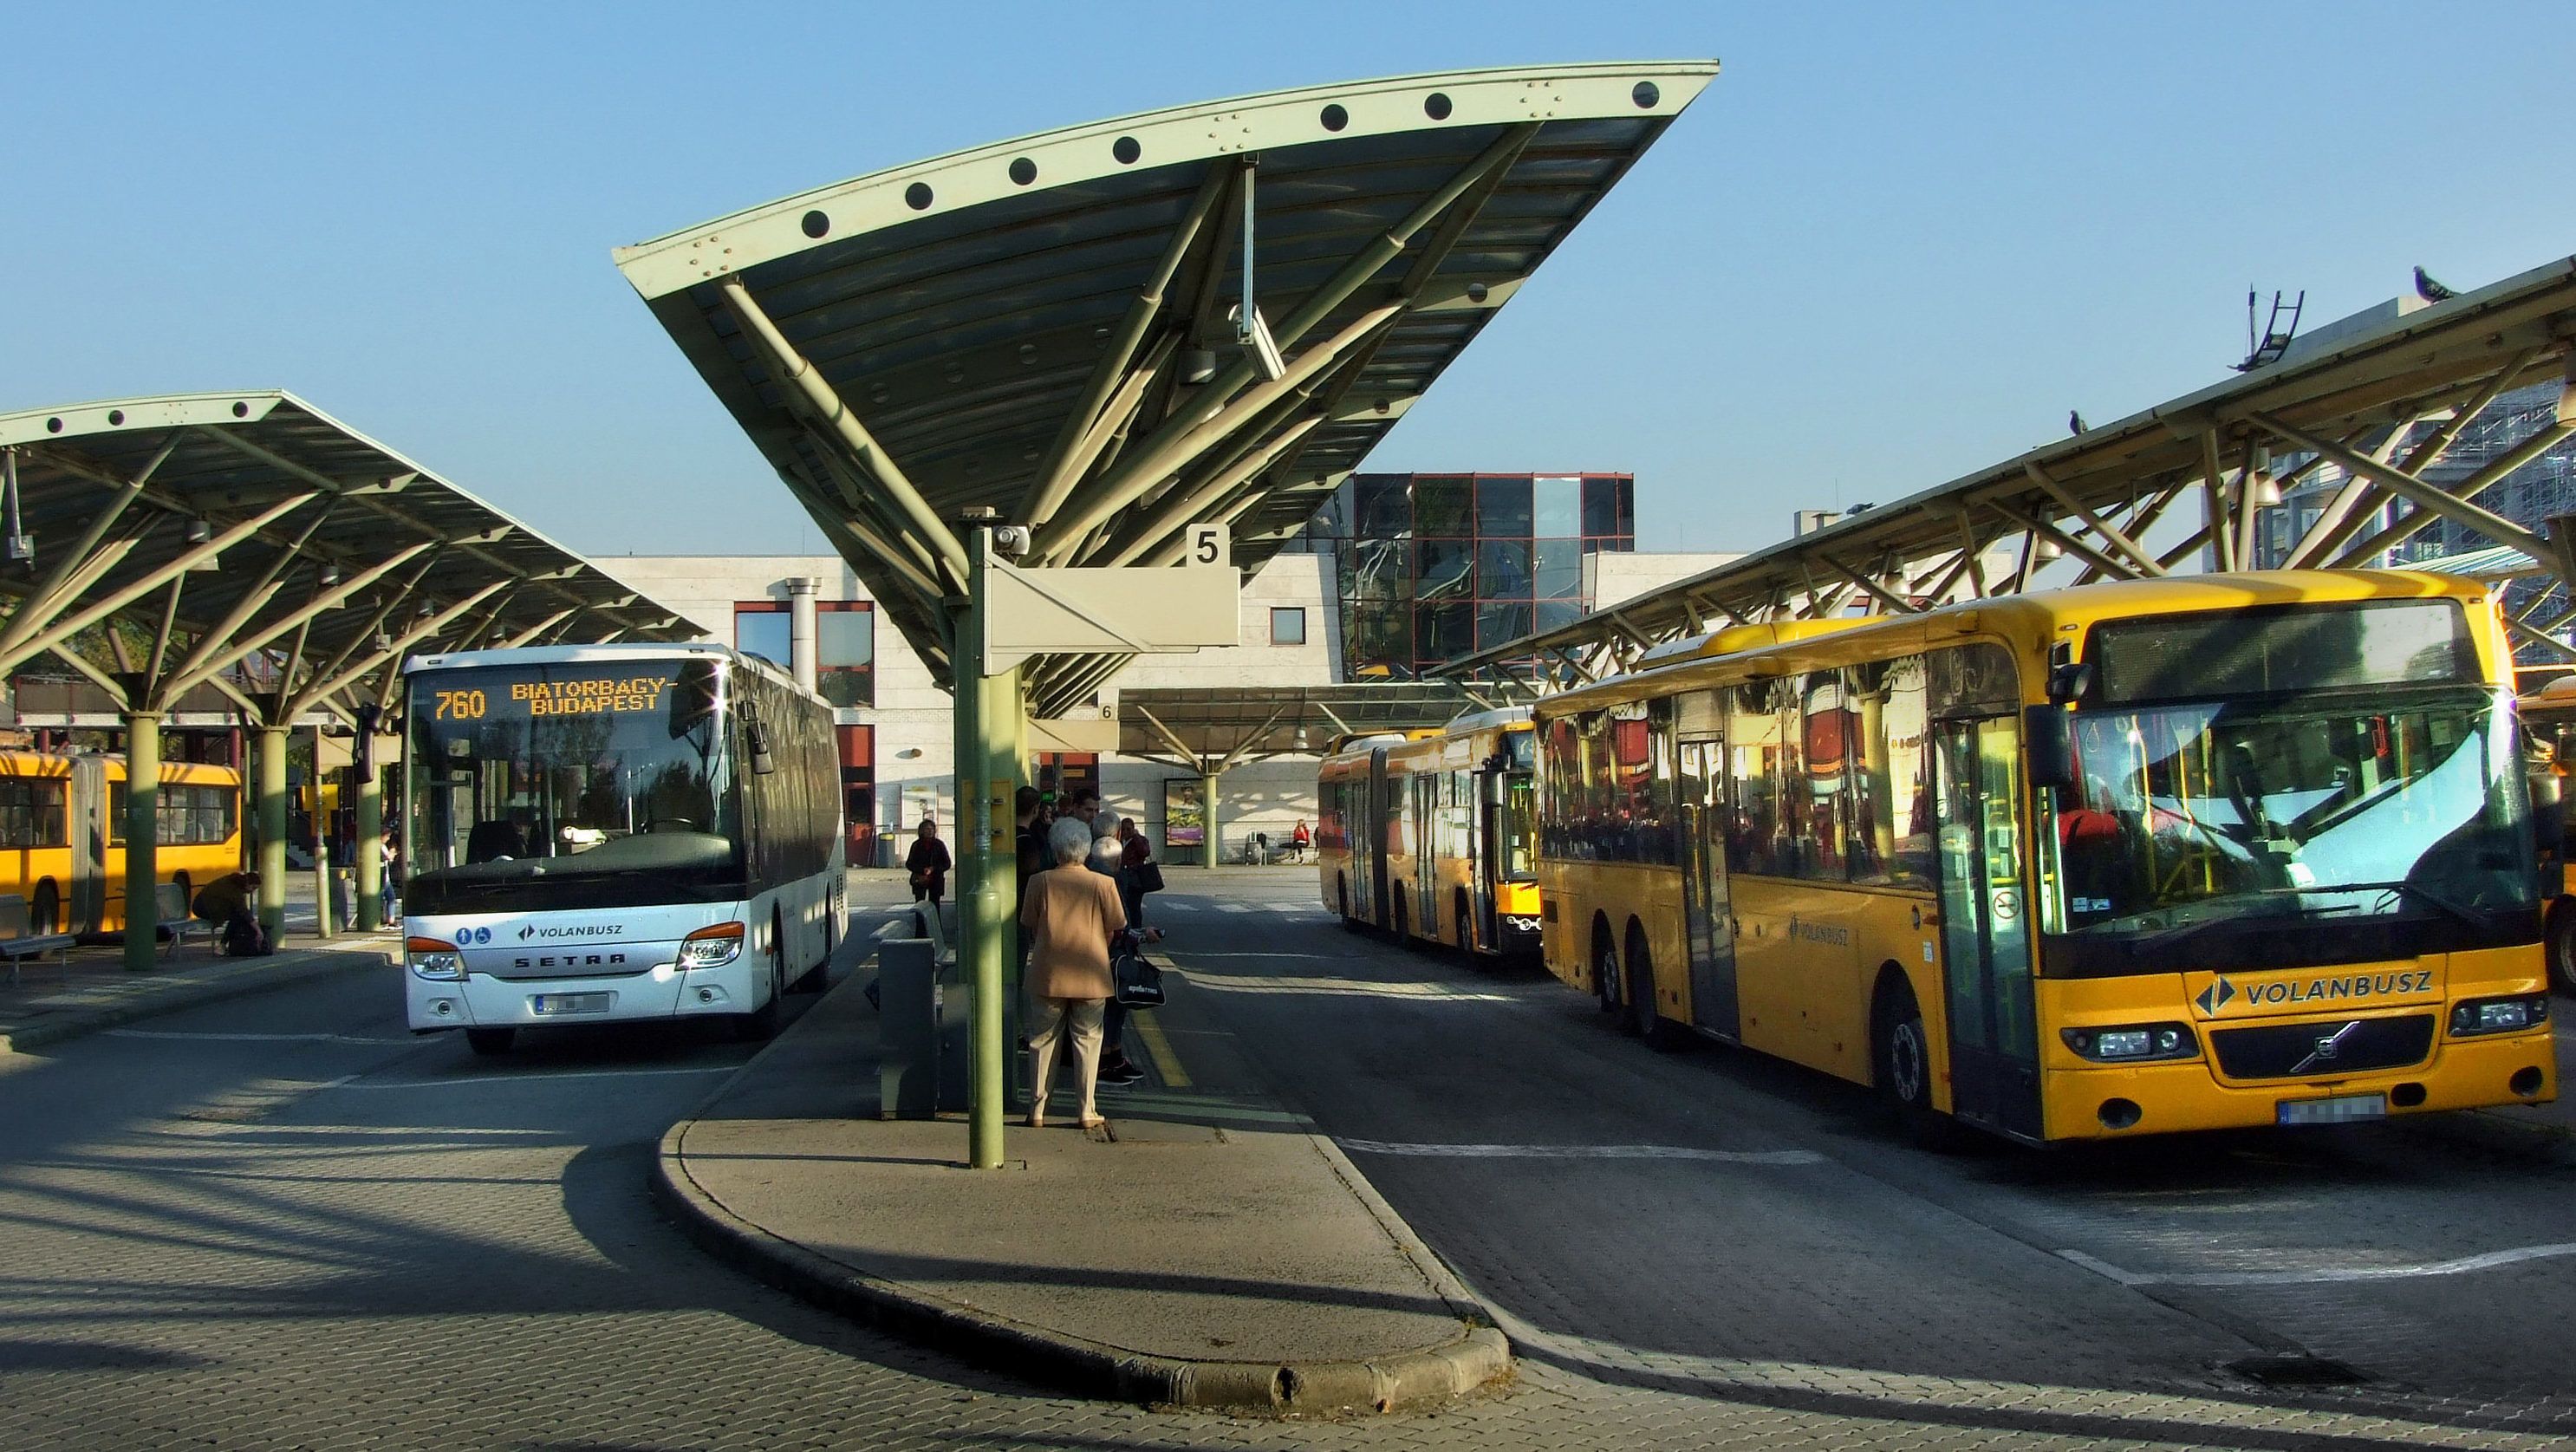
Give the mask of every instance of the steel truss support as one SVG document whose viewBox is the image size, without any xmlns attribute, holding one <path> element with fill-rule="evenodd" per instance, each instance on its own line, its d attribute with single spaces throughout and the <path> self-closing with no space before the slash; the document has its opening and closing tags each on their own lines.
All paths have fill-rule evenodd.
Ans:
<svg viewBox="0 0 2576 1452">
<path fill-rule="evenodd" d="M 1230 433 L 1284 391 L 1277 382 L 1251 386 L 1257 374 L 1250 359 L 1238 358 L 1192 400 L 1190 408 L 1175 415 L 1129 452 L 1130 457 L 1066 501 L 1069 512 L 1056 513 L 1040 531 L 1035 553 L 1042 562 L 1062 562 L 1095 527 L 1139 501 L 1190 459 Z M 1540 127 L 1529 122 L 1512 127 L 1446 183 L 1302 301 L 1274 330 L 1282 351 L 1293 347 L 1413 243 L 1413 238 L 1489 178 L 1508 172 Z M 1379 323 L 1408 309 L 1412 296 L 1400 292 L 1397 301 L 1370 313 L 1329 343 L 1304 350 L 1289 376 L 1324 365 Z"/>
<path fill-rule="evenodd" d="M 2422 510 L 2448 519 L 2546 562 L 2550 557 L 2546 538 L 2396 466 L 2382 463 L 2347 448 L 2309 434 L 2268 415 L 2253 414 L 2250 422 L 2282 439 L 2324 457 L 2356 475 L 2366 476 L 2386 489 L 2405 498 Z"/>
<path fill-rule="evenodd" d="M 720 284 L 727 305 L 780 382 L 802 398 L 808 412 L 830 430 L 846 462 L 874 482 L 900 508 L 912 533 L 928 544 L 961 586 L 968 570 L 965 552 L 957 538 L 890 454 L 875 439 L 826 379 L 795 349 L 738 278 L 728 276 Z"/>
</svg>

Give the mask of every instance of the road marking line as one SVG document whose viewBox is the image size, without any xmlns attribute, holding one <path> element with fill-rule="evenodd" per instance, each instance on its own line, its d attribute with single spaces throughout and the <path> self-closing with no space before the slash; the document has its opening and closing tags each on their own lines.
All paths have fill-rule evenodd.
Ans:
<svg viewBox="0 0 2576 1452">
<path fill-rule="evenodd" d="M 442 1079 L 344 1083 L 314 1086 L 318 1088 L 334 1087 L 355 1090 L 382 1090 L 493 1086 L 588 1078 L 696 1075 L 733 1072 L 741 1066 L 730 1064 L 707 1067 L 543 1072 L 516 1074 L 500 1073 Z"/>
<path fill-rule="evenodd" d="M 358 1036 L 329 1033 L 245 1033 L 178 1031 L 155 1031 L 120 1028 L 103 1030 L 103 1036 L 152 1040 L 263 1043 L 282 1042 L 326 1042 L 387 1045 L 413 1043 L 415 1039 Z"/>
<path fill-rule="evenodd" d="M 2576 1242 L 2517 1247 L 2441 1261 L 2402 1265 L 2346 1267 L 2303 1270 L 2162 1274 L 2131 1271 L 2074 1249 L 2060 1249 L 2058 1256 L 2126 1286 L 2251 1287 L 2379 1281 L 2457 1275 L 2533 1260 L 2576 1255 Z"/>
<path fill-rule="evenodd" d="M 1823 1163 L 1827 1157 L 1818 1152 L 1803 1150 L 1757 1151 L 1729 1151 L 1658 1145 L 1549 1145 L 1403 1143 L 1336 1137 L 1336 1142 L 1348 1151 L 1371 1154 L 1414 1157 L 1579 1159 L 1666 1159 L 1748 1164 L 1797 1165 Z"/>
<path fill-rule="evenodd" d="M 1181 1063 L 1173 1046 L 1154 1017 L 1149 1014 L 1131 1014 L 1129 1020 L 1135 1029 L 1165 1086 L 1174 1089 L 1190 1088 L 1193 1082 Z"/>
<path fill-rule="evenodd" d="M 1305 977 L 1268 977 L 1216 974 L 1175 965 L 1173 969 L 1192 985 L 1219 992 L 1321 996 L 1363 996 L 1421 1003 L 1518 1002 L 1515 995 L 1461 991 L 1436 982 L 1391 982 Z"/>
</svg>

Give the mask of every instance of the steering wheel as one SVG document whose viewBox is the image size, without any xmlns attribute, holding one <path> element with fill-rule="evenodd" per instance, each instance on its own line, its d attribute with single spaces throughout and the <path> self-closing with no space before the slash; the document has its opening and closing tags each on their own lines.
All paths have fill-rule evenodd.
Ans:
<svg viewBox="0 0 2576 1452">
<path fill-rule="evenodd" d="M 695 831 L 703 829 L 695 820 L 676 816 L 665 816 L 648 819 L 645 830 L 649 834 L 663 830 L 668 826 L 683 830 Z"/>
</svg>

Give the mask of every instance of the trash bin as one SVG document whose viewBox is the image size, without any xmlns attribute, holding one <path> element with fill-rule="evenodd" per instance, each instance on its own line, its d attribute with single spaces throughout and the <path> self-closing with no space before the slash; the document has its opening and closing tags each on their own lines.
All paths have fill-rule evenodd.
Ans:
<svg viewBox="0 0 2576 1452">
<path fill-rule="evenodd" d="M 882 939 L 878 951 L 878 984 L 880 1053 L 880 1116 L 885 1119 L 935 1119 L 940 1106 L 943 994 L 935 946 L 926 938 Z"/>
</svg>

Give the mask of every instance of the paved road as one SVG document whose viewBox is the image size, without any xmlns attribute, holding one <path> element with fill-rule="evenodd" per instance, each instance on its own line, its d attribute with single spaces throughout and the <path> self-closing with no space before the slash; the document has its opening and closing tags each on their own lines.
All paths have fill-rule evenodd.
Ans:
<svg viewBox="0 0 2576 1452">
<path fill-rule="evenodd" d="M 1431 1242 L 1505 1311 L 1532 1350 L 1508 1393 L 1432 1417 L 1287 1427 L 1062 1400 L 913 1350 L 772 1293 L 704 1259 L 656 1216 L 642 1186 L 654 1139 L 749 1051 L 705 1034 L 650 1031 L 545 1039 L 498 1063 L 403 1033 L 394 971 L 209 1006 L 0 1065 L 0 1446 L 731 1448 L 861 1445 L 955 1447 L 2077 1446 L 2154 1440 L 2266 1447 L 2543 1446 L 2575 1433 L 2554 1352 L 2570 1345 L 2568 1257 L 2455 1276 L 2265 1288 L 2123 1283 L 2059 1253 L 2076 1249 L 2135 1277 L 2240 1268 L 2282 1244 L 2438 1258 L 2569 1237 L 2566 1161 L 2442 1131 L 2178 1149 L 2134 1162 L 1995 1155 L 1935 1161 L 1895 1146 L 1822 1082 L 1721 1054 L 1657 1055 L 1602 1029 L 1572 995 L 1340 934 L 1286 877 L 1225 884 L 1232 901 L 1166 897 L 1195 1031 L 1230 1031 L 1357 1159 Z M 2381 1379 L 2355 1391 L 2276 1393 L 2208 1369 L 2210 1361 L 2293 1344 L 2353 1358 Z M 1422 1152 L 1459 1146 L 1657 1146 L 1654 1157 L 1565 1159 Z"/>
</svg>

